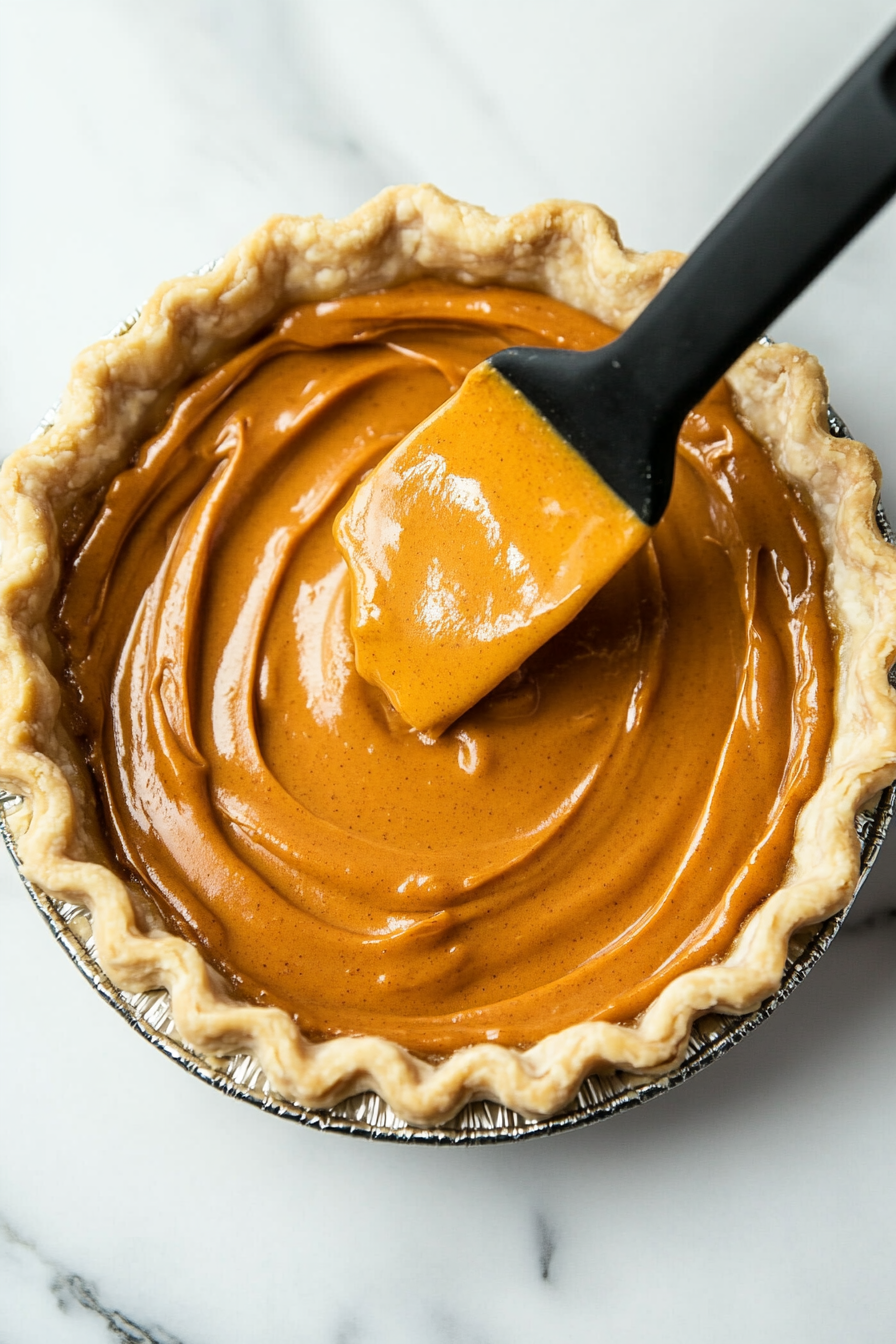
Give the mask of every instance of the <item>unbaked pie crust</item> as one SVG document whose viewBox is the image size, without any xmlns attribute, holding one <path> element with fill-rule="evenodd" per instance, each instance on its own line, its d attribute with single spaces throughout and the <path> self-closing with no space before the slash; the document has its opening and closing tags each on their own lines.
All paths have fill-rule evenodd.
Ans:
<svg viewBox="0 0 896 1344">
<path fill-rule="evenodd" d="M 664 1073 L 682 1060 L 693 1019 L 708 1011 L 747 1014 L 779 987 L 792 935 L 843 908 L 853 893 L 860 865 L 855 813 L 896 775 L 896 700 L 886 677 L 896 649 L 896 552 L 882 540 L 874 521 L 880 468 L 868 448 L 827 432 L 827 383 L 816 359 L 787 344 L 755 345 L 727 375 L 741 420 L 813 507 L 828 560 L 827 609 L 839 643 L 835 727 L 821 785 L 800 814 L 785 884 L 753 912 L 724 960 L 681 975 L 663 990 L 634 1026 L 588 1021 L 545 1038 L 525 1052 L 494 1044 L 474 1045 L 431 1065 L 382 1037 L 343 1037 L 311 1044 L 285 1011 L 236 1002 L 193 945 L 167 931 L 137 892 L 96 859 L 94 808 L 76 751 L 58 721 L 60 697 L 48 620 L 60 577 L 60 527 L 127 463 L 175 392 L 220 356 L 231 353 L 289 305 L 389 287 L 426 275 L 469 284 L 499 283 L 542 291 L 620 329 L 626 329 L 682 259 L 675 253 L 638 254 L 622 248 L 613 222 L 596 207 L 554 200 L 502 219 L 425 186 L 391 188 L 342 221 L 276 216 L 203 276 L 179 279 L 159 287 L 127 334 L 99 342 L 80 355 L 53 424 L 5 463 L 0 478 L 3 551 L 0 579 L 0 779 L 26 803 L 10 817 L 24 874 L 47 893 L 84 906 L 91 915 L 99 962 L 125 992 L 168 989 L 174 1021 L 185 1042 L 205 1053 L 251 1052 L 276 1092 L 307 1107 L 325 1107 L 360 1091 L 373 1090 L 410 1123 L 443 1122 L 473 1098 L 491 1098 L 526 1116 L 545 1117 L 566 1107 L 588 1074 L 604 1072 Z"/>
</svg>

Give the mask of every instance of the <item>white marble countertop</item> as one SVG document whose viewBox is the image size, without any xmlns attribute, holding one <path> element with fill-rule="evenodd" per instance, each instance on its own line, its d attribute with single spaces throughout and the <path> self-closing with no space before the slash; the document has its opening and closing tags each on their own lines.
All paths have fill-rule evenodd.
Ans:
<svg viewBox="0 0 896 1344">
<path fill-rule="evenodd" d="M 7 862 L 1 872 L 0 1338 L 7 1344 L 62 1344 L 106 1340 L 233 1344 L 259 1339 L 320 1344 L 514 1344 L 538 1340 L 689 1341 L 889 1341 L 896 1336 L 893 1290 L 896 1078 L 896 838 L 890 842 L 837 943 L 811 977 L 767 1024 L 710 1069 L 669 1096 L 583 1132 L 496 1149 L 405 1149 L 303 1130 L 228 1099 L 187 1076 L 126 1028 L 57 948 Z M 157 281 L 213 258 L 273 211 L 343 214 L 389 182 L 427 179 L 501 213 L 558 194 L 597 201 L 617 217 L 631 246 L 688 248 L 813 105 L 894 18 L 890 0 L 643 0 L 625 5 L 604 0 L 318 0 L 2 0 L 0 44 L 1 450 L 16 447 L 57 396 L 72 356 L 141 300 Z M 774 329 L 815 351 L 828 369 L 836 408 L 883 460 L 885 503 L 896 518 L 896 210 L 891 206 Z"/>
</svg>

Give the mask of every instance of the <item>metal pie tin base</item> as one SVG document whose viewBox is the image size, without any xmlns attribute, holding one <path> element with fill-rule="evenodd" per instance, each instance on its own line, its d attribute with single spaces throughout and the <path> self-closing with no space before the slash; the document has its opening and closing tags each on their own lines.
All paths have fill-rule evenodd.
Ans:
<svg viewBox="0 0 896 1344">
<path fill-rule="evenodd" d="M 138 994 L 126 993 L 114 985 L 97 961 L 90 920 L 83 907 L 47 895 L 24 877 L 8 817 L 21 804 L 17 797 L 0 792 L 0 831 L 26 889 L 58 941 L 99 994 L 120 1013 L 134 1029 L 181 1067 L 219 1090 L 277 1116 L 321 1130 L 395 1142 L 435 1145 L 464 1145 L 506 1142 L 579 1128 L 631 1108 L 669 1091 L 713 1062 L 768 1018 L 815 966 L 832 942 L 847 915 L 849 906 L 820 925 L 795 935 L 780 988 L 755 1011 L 743 1016 L 707 1014 L 694 1023 L 683 1063 L 665 1076 L 647 1078 L 617 1073 L 587 1078 L 570 1106 L 550 1119 L 529 1119 L 493 1101 L 471 1101 L 445 1125 L 417 1127 L 400 1118 L 373 1092 L 364 1092 L 326 1109 L 311 1110 L 274 1093 L 256 1060 L 248 1054 L 210 1057 L 193 1050 L 180 1038 L 171 1016 L 169 995 L 164 989 Z M 861 846 L 860 874 L 856 891 L 861 887 L 879 851 L 896 804 L 896 785 L 890 786 L 855 819 Z M 830 430 L 837 437 L 850 437 L 843 421 L 829 408 Z M 881 509 L 877 519 L 884 538 L 892 544 L 895 538 Z M 136 318 L 136 313 L 112 334 L 127 330 Z M 52 411 L 39 428 L 52 422 Z"/>
</svg>

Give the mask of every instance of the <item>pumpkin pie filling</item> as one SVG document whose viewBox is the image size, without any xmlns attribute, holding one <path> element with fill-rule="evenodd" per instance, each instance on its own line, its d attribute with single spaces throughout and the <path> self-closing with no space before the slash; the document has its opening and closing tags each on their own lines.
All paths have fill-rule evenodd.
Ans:
<svg viewBox="0 0 896 1344">
<path fill-rule="evenodd" d="M 831 727 L 834 662 L 824 603 L 824 560 L 813 517 L 739 423 L 722 385 L 690 415 L 682 433 L 673 502 L 648 545 L 546 646 L 438 738 L 412 731 L 382 693 L 355 672 L 347 572 L 333 538 L 333 522 L 366 472 L 459 386 L 467 371 L 503 345 L 545 343 L 588 349 L 613 338 L 613 330 L 559 302 L 534 293 L 424 281 L 382 293 L 296 307 L 253 344 L 185 390 L 165 427 L 112 484 L 67 570 L 56 627 L 66 652 L 69 726 L 86 741 L 111 848 L 120 866 L 138 878 L 172 928 L 195 941 L 243 998 L 288 1009 L 311 1038 L 357 1033 L 380 1035 L 430 1057 L 482 1040 L 525 1046 L 578 1021 L 634 1019 L 676 975 L 725 955 L 745 918 L 783 880 L 798 812 L 820 783 Z"/>
</svg>

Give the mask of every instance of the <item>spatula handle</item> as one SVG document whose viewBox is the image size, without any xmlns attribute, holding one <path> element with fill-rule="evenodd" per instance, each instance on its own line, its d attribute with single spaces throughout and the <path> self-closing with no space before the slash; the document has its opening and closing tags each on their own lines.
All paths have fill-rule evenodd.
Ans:
<svg viewBox="0 0 896 1344">
<path fill-rule="evenodd" d="M 699 246 L 621 340 L 643 379 L 645 393 L 658 400 L 657 413 L 680 420 L 737 358 L 847 244 L 896 191 L 896 31 L 895 27 L 755 182 Z"/>
</svg>

